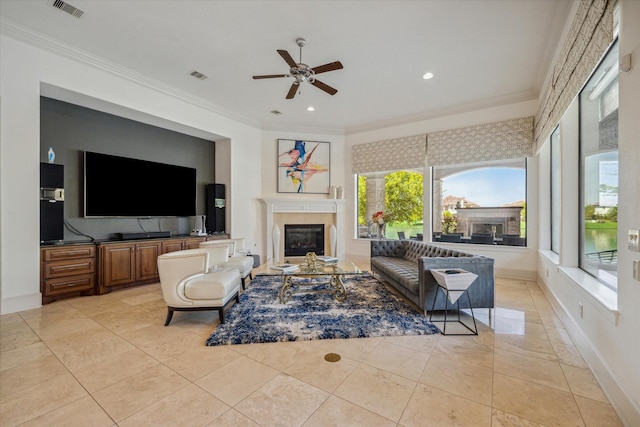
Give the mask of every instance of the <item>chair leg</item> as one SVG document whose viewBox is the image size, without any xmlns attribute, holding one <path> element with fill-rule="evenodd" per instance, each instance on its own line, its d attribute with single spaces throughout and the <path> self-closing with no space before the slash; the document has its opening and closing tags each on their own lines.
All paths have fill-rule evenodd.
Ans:
<svg viewBox="0 0 640 427">
<path fill-rule="evenodd" d="M 170 322 L 172 319 L 173 314 L 174 310 L 172 307 L 168 307 L 167 315 L 166 317 L 165 326 L 168 326 Z"/>
<path fill-rule="evenodd" d="M 224 322 L 224 307 L 221 307 L 217 309 L 218 311 L 220 322 L 220 324 L 223 324 Z"/>
<path fill-rule="evenodd" d="M 242 289 L 245 290 L 245 283 L 246 277 L 242 277 L 241 280 L 242 285 Z"/>
</svg>

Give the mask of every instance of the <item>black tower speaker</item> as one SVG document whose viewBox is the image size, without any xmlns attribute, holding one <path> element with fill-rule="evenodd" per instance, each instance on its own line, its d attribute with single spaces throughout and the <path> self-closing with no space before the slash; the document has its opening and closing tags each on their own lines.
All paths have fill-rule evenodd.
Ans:
<svg viewBox="0 0 640 427">
<path fill-rule="evenodd" d="M 225 198 L 225 184 L 209 184 L 206 188 L 206 228 L 208 233 L 225 233 L 225 207 L 226 203 Z"/>
<path fill-rule="evenodd" d="M 57 241 L 64 240 L 64 230 L 63 226 L 64 216 L 64 166 L 55 164 L 44 163 L 40 163 L 40 242 Z"/>
</svg>

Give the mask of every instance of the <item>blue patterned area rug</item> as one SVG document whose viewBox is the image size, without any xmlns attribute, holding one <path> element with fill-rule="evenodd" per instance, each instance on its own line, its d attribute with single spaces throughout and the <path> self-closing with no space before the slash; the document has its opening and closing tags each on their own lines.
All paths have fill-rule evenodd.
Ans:
<svg viewBox="0 0 640 427">
<path fill-rule="evenodd" d="M 206 346 L 343 338 L 353 338 L 410 335 L 425 335 L 439 333 L 439 329 L 422 314 L 417 312 L 406 302 L 369 274 L 343 276 L 343 280 L 347 293 L 347 299 L 341 303 L 335 300 L 332 295 L 321 293 L 304 293 L 294 294 L 286 304 L 280 303 L 278 294 L 283 278 L 278 276 L 256 276 L 250 283 L 247 289 L 240 297 L 240 303 L 231 307 L 225 315 L 225 323 L 219 325 L 206 342 Z M 318 282 L 319 279 L 308 279 L 296 278 L 296 281 Z"/>
</svg>

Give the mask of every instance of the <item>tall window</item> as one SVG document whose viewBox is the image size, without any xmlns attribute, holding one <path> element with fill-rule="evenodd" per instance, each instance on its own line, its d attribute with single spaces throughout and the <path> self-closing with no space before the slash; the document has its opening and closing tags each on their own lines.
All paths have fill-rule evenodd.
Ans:
<svg viewBox="0 0 640 427">
<path fill-rule="evenodd" d="M 407 238 L 422 236 L 423 230 L 423 173 L 408 170 L 383 173 L 370 173 L 357 175 L 358 197 L 358 238 L 383 238 L 396 239 L 403 235 Z M 373 216 L 382 211 L 382 216 Z"/>
<path fill-rule="evenodd" d="M 526 246 L 526 159 L 516 159 L 461 166 L 433 167 L 433 240 L 445 242 L 518 246 Z"/>
<path fill-rule="evenodd" d="M 556 253 L 560 253 L 560 239 L 561 217 L 561 160 L 560 127 L 557 127 L 553 132 L 550 138 L 550 146 L 551 154 L 550 158 L 551 174 L 550 178 L 551 186 L 550 190 L 551 198 L 551 228 L 551 250 Z"/>
<path fill-rule="evenodd" d="M 617 222 L 618 200 L 618 47 L 616 42 L 604 58 L 580 93 L 580 159 L 581 183 L 580 202 L 581 246 L 580 267 L 613 289 L 617 289 Z"/>
</svg>

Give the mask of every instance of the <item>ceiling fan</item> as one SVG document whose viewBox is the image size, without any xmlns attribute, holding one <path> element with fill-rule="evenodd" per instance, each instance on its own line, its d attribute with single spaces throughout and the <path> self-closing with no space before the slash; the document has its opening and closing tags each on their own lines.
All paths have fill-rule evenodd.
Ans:
<svg viewBox="0 0 640 427">
<path fill-rule="evenodd" d="M 312 68 L 302 62 L 302 49 L 306 42 L 305 38 L 297 38 L 296 42 L 300 49 L 300 62 L 296 63 L 291 56 L 286 50 L 276 50 L 290 67 L 289 74 L 278 74 L 253 76 L 253 79 L 266 79 L 273 78 L 292 77 L 295 79 L 285 99 L 293 99 L 301 83 L 307 82 L 331 95 L 338 93 L 336 89 L 320 81 L 315 78 L 316 74 L 342 69 L 343 67 L 340 61 L 333 62 Z"/>
</svg>

